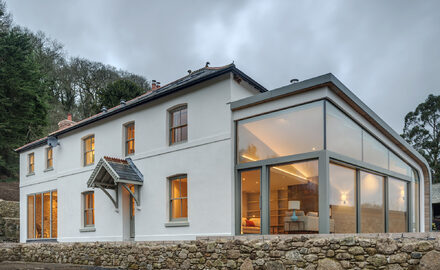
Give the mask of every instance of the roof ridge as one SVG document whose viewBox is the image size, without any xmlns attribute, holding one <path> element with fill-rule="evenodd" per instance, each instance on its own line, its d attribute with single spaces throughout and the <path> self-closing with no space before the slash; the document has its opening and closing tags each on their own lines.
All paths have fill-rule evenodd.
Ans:
<svg viewBox="0 0 440 270">
<path fill-rule="evenodd" d="M 106 161 L 115 162 L 126 164 L 128 164 L 127 160 L 113 157 L 108 156 L 104 156 L 104 158 Z"/>
</svg>

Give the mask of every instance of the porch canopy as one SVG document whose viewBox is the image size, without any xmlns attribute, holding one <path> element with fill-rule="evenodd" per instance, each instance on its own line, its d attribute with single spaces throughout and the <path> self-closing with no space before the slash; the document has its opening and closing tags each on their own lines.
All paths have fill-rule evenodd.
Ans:
<svg viewBox="0 0 440 270">
<path fill-rule="evenodd" d="M 134 198 L 138 206 L 140 205 L 139 196 L 139 186 L 143 186 L 143 176 L 131 159 L 132 158 L 121 159 L 105 156 L 99 160 L 87 183 L 87 186 L 93 188 L 99 188 L 110 198 L 116 209 L 118 209 L 118 186 L 121 186 L 127 190 Z M 114 198 L 107 190 L 113 190 L 115 194 Z M 130 184 L 134 186 L 134 191 L 130 188 Z"/>
</svg>

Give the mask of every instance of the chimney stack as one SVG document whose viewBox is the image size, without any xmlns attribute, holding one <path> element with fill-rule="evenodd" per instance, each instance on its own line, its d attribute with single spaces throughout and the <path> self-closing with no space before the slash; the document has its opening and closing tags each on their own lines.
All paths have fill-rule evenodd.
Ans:
<svg viewBox="0 0 440 270">
<path fill-rule="evenodd" d="M 157 89 L 157 87 L 156 80 L 152 80 L 152 86 L 151 90 L 153 91 Z"/>
<path fill-rule="evenodd" d="M 69 113 L 68 112 L 67 119 L 61 120 L 58 124 L 59 129 L 63 129 L 71 126 L 75 124 L 76 124 L 72 119 L 72 115 L 73 114 Z"/>
</svg>

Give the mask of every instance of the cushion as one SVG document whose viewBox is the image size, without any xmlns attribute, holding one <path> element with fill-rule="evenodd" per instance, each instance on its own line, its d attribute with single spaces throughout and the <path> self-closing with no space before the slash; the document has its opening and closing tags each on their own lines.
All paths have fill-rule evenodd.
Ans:
<svg viewBox="0 0 440 270">
<path fill-rule="evenodd" d="M 250 221 L 252 221 L 255 225 L 257 227 L 261 227 L 261 219 L 259 218 L 251 218 Z"/>
<path fill-rule="evenodd" d="M 242 226 L 246 226 L 246 218 L 242 218 L 241 226 L 242 224 Z"/>
<path fill-rule="evenodd" d="M 255 227 L 255 226 L 254 222 L 250 220 L 246 220 L 246 227 Z"/>
<path fill-rule="evenodd" d="M 318 217 L 318 212 L 308 212 L 307 215 L 308 216 Z"/>
</svg>

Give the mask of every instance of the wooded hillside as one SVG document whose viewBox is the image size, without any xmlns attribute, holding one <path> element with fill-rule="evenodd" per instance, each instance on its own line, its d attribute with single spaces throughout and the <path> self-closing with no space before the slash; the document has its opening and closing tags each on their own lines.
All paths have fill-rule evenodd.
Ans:
<svg viewBox="0 0 440 270">
<path fill-rule="evenodd" d="M 150 85 L 146 78 L 102 63 L 92 61 L 79 57 L 69 57 L 58 41 L 47 38 L 43 32 L 34 33 L 24 28 L 14 24 L 4 2 L 0 0 L 0 181 L 11 181 L 18 180 L 18 156 L 13 150 L 22 145 L 41 137 L 58 128 L 57 123 L 61 120 L 66 118 L 67 113 L 71 113 L 75 121 L 88 117 L 100 111 L 103 106 L 109 108 L 119 104 L 120 99 L 127 100 L 136 97 L 150 89 Z"/>
</svg>

